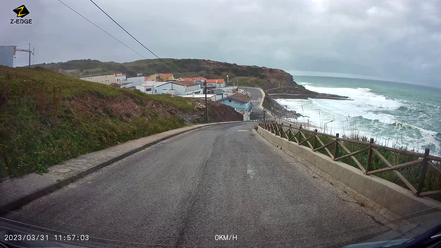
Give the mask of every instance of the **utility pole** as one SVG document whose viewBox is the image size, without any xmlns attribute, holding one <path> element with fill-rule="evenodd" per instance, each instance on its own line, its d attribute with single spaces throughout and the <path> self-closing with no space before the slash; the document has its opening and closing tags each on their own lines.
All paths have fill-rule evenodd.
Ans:
<svg viewBox="0 0 441 248">
<path fill-rule="evenodd" d="M 31 45 L 29 42 L 29 67 L 31 67 Z"/>
<path fill-rule="evenodd" d="M 208 108 L 207 93 L 207 85 L 206 80 L 204 84 L 205 98 L 205 115 L 206 123 L 208 123 Z"/>
</svg>

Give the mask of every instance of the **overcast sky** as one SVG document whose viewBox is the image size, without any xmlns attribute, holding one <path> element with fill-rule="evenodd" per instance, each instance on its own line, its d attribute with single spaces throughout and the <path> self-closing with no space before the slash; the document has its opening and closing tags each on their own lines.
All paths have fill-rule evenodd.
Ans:
<svg viewBox="0 0 441 248">
<path fill-rule="evenodd" d="M 441 1 L 428 1 L 332 0 L 267 1 L 209 0 L 162 0 L 152 1 L 130 0 L 94 0 L 108 13 L 137 38 L 162 58 L 194 58 L 215 60 L 248 65 L 256 65 L 282 69 L 296 74 L 315 73 L 334 73 L 338 75 L 348 74 L 441 87 Z M 103 61 L 127 62 L 143 58 L 114 40 L 56 0 L 0 0 L 0 45 L 19 45 L 30 42 L 36 49 L 34 63 L 55 62 L 77 59 L 97 59 Z M 115 36 L 147 58 L 154 58 L 119 28 L 88 0 L 61 0 Z M 24 3 L 31 13 L 24 18 L 32 18 L 33 25 L 11 25 L 9 19 L 17 17 L 12 10 Z M 17 65 L 26 65 L 26 54 L 17 54 Z"/>
</svg>

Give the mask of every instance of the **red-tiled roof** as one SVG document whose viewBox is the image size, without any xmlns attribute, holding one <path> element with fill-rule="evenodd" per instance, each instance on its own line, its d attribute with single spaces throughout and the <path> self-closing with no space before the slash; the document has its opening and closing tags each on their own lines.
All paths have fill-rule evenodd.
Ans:
<svg viewBox="0 0 441 248">
<path fill-rule="evenodd" d="M 187 78 L 181 78 L 182 81 L 191 81 L 202 80 L 206 80 L 206 78 L 202 77 L 191 77 Z"/>
<path fill-rule="evenodd" d="M 126 76 L 126 75 L 121 73 L 117 73 L 115 76 L 117 77 Z"/>
<path fill-rule="evenodd" d="M 220 84 L 224 83 L 224 79 L 207 79 L 206 82 L 209 83 L 216 83 L 216 80 L 218 84 Z"/>
<path fill-rule="evenodd" d="M 183 86 L 188 86 L 199 85 L 197 84 L 196 84 L 192 81 L 177 81 L 173 83 L 176 84 Z"/>
</svg>

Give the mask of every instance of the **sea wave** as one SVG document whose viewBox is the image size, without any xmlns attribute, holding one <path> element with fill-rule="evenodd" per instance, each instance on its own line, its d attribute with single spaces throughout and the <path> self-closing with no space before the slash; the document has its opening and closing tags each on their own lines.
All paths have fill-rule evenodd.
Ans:
<svg viewBox="0 0 441 248">
<path fill-rule="evenodd" d="M 315 99 L 316 104 L 329 111 L 345 115 L 346 116 L 362 116 L 368 119 L 374 120 L 378 120 L 387 124 L 392 123 L 395 121 L 393 114 L 382 113 L 377 111 L 395 111 L 403 104 L 399 101 L 389 99 L 382 95 L 373 93 L 370 88 L 333 88 L 325 87 L 305 86 L 309 90 L 324 93 L 342 95 L 348 96 L 353 101 L 332 101 L 320 99 Z"/>
<path fill-rule="evenodd" d="M 436 126 L 425 125 L 423 122 L 433 122 L 433 110 L 440 111 L 434 106 L 430 106 L 430 110 L 426 110 L 426 104 L 414 105 L 417 103 L 410 100 L 402 99 L 393 99 L 380 94 L 374 93 L 371 89 L 366 87 L 350 88 L 341 88 L 319 87 L 308 84 L 304 86 L 309 90 L 324 93 L 349 96 L 353 101 L 343 101 L 323 99 L 281 99 L 276 100 L 283 105 L 287 105 L 289 109 L 294 110 L 303 115 L 298 121 L 309 123 L 317 127 L 321 131 L 325 131 L 332 134 L 339 133 L 346 136 L 361 135 L 375 139 L 377 143 L 390 146 L 406 147 L 418 151 L 423 152 L 425 147 L 431 147 L 431 154 L 441 155 L 441 133 L 430 130 Z"/>
</svg>

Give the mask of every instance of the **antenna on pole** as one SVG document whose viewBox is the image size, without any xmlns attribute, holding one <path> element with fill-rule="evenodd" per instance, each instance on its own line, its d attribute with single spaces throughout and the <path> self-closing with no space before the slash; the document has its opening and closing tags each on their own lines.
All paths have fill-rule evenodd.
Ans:
<svg viewBox="0 0 441 248">
<path fill-rule="evenodd" d="M 28 67 L 31 67 L 31 55 L 34 55 L 35 51 L 35 49 L 34 47 L 31 51 L 31 43 L 28 43 L 28 45 L 29 49 L 25 50 L 27 49 L 19 49 L 15 48 L 15 51 L 27 52 L 29 55 L 29 63 Z"/>
</svg>

